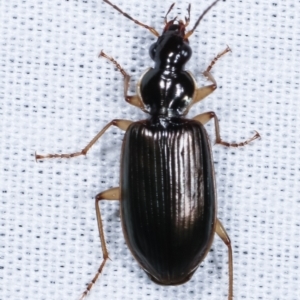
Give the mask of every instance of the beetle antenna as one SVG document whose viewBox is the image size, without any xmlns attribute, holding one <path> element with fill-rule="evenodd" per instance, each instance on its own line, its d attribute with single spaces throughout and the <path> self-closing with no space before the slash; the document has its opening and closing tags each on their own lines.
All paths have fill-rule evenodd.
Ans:
<svg viewBox="0 0 300 300">
<path fill-rule="evenodd" d="M 127 18 L 131 20 L 138 25 L 139 25 L 147 29 L 153 34 L 157 37 L 161 36 L 159 34 L 154 28 L 140 22 L 121 10 L 120 8 L 109 1 L 107 0 L 103 0 L 103 1 L 111 6 Z"/>
<path fill-rule="evenodd" d="M 174 2 L 170 7 L 164 18 L 165 25 L 168 23 L 167 18 L 168 15 L 173 8 L 175 4 Z"/>
<path fill-rule="evenodd" d="M 191 5 L 190 3 L 187 10 L 188 12 L 188 17 L 185 17 L 185 27 L 187 27 L 188 26 L 190 22 L 190 17 Z"/>
<path fill-rule="evenodd" d="M 212 7 L 216 5 L 219 0 L 217 0 L 213 2 L 200 16 L 196 22 L 193 28 L 185 34 L 184 39 L 186 40 L 192 35 L 196 28 L 199 24 L 200 22 L 206 14 Z"/>
</svg>

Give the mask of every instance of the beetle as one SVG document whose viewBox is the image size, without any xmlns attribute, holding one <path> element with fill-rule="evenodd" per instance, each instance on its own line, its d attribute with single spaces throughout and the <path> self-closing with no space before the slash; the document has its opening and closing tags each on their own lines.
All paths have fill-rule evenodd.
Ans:
<svg viewBox="0 0 300 300">
<path fill-rule="evenodd" d="M 95 199 L 95 203 L 98 227 L 103 255 L 103 260 L 96 274 L 80 298 L 84 299 L 100 275 L 109 257 L 105 239 L 99 204 L 101 200 L 120 200 L 122 226 L 127 245 L 140 266 L 155 283 L 163 285 L 182 285 L 190 279 L 210 249 L 215 233 L 221 238 L 228 248 L 229 282 L 228 299 L 233 300 L 233 266 L 232 251 L 230 239 L 217 216 L 216 192 L 214 170 L 210 143 L 204 124 L 213 118 L 215 126 L 216 143 L 229 147 L 243 146 L 258 138 L 258 133 L 241 143 L 229 143 L 221 140 L 218 120 L 215 112 L 205 112 L 190 119 L 184 118 L 191 106 L 199 102 L 212 93 L 217 87 L 216 81 L 210 72 L 217 60 L 226 53 L 230 51 L 229 47 L 216 56 L 203 74 L 211 81 L 210 85 L 198 88 L 195 79 L 192 74 L 184 69 L 185 64 L 191 57 L 192 51 L 188 40 L 206 14 L 219 0 L 214 1 L 197 20 L 193 28 L 186 32 L 190 19 L 190 4 L 185 21 L 173 19 L 168 22 L 167 17 L 175 4 L 172 4 L 164 18 L 165 26 L 161 35 L 153 28 L 134 19 L 108 0 L 102 0 L 126 17 L 148 30 L 157 37 L 157 41 L 150 47 L 149 54 L 155 65 L 144 72 L 137 85 L 137 94 L 132 96 L 128 95 L 128 89 L 130 77 L 117 61 L 102 51 L 99 55 L 111 61 L 124 77 L 124 98 L 129 103 L 149 114 L 149 118 L 135 122 L 127 120 L 115 119 L 108 123 L 90 142 L 82 151 L 69 154 L 60 154 L 36 155 L 36 159 L 57 158 L 68 158 L 85 155 L 92 146 L 106 131 L 111 125 L 125 131 L 122 149 L 120 179 L 120 186 L 112 188 L 98 194 Z"/>
</svg>

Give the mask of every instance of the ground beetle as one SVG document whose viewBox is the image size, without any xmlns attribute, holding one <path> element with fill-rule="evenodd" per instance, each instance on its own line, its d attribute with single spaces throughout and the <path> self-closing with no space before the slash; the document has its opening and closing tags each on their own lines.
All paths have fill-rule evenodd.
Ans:
<svg viewBox="0 0 300 300">
<path fill-rule="evenodd" d="M 190 4 L 185 22 L 174 19 L 167 21 L 167 16 L 175 4 L 172 4 L 165 17 L 165 27 L 161 35 L 154 29 L 134 19 L 107 0 L 103 0 L 135 23 L 147 29 L 159 39 L 148 50 L 155 67 L 147 70 L 141 77 L 137 86 L 137 95 L 131 96 L 127 95 L 130 77 L 116 61 L 101 51 L 100 55 L 110 60 L 124 76 L 124 96 L 126 101 L 151 115 L 148 119 L 136 122 L 116 119 L 107 124 L 82 151 L 70 154 L 36 155 L 36 159 L 55 158 L 69 158 L 86 154 L 91 147 L 104 133 L 112 125 L 126 131 L 122 147 L 120 187 L 112 188 L 97 195 L 95 200 L 98 226 L 103 254 L 103 260 L 95 276 L 80 298 L 84 299 L 101 273 L 108 257 L 100 211 L 98 202 L 102 200 L 120 200 L 122 226 L 127 244 L 138 263 L 155 283 L 163 285 L 179 285 L 189 280 L 210 249 L 215 231 L 228 247 L 229 273 L 229 286 L 228 299 L 233 300 L 233 271 L 232 252 L 230 240 L 223 226 L 216 216 L 216 190 L 213 163 L 209 139 L 203 125 L 213 118 L 215 123 L 216 143 L 226 146 L 236 147 L 245 145 L 259 137 L 258 132 L 251 138 L 241 143 L 227 143 L 220 138 L 218 119 L 214 112 L 205 112 L 189 120 L 184 117 L 190 108 L 210 94 L 217 88 L 216 82 L 210 72 L 214 64 L 221 56 L 230 51 L 228 47 L 214 59 L 203 74 L 213 83 L 199 89 L 192 74 L 184 70 L 185 63 L 190 59 L 192 52 L 188 40 L 204 16 L 219 0 L 213 2 L 203 13 L 190 31 L 185 32 L 190 20 Z"/>
</svg>

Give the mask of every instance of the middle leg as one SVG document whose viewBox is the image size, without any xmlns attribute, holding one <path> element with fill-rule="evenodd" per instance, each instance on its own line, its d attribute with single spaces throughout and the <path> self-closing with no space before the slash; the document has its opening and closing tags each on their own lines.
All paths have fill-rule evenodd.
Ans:
<svg viewBox="0 0 300 300">
<path fill-rule="evenodd" d="M 258 132 L 252 137 L 243 142 L 237 143 L 230 143 L 222 140 L 220 136 L 220 131 L 219 122 L 215 113 L 213 112 L 208 112 L 201 114 L 194 117 L 193 119 L 198 121 L 204 125 L 205 124 L 210 120 L 213 118 L 214 120 L 215 126 L 216 142 L 214 143 L 223 145 L 227 147 L 239 147 L 244 146 L 248 144 L 254 140 L 260 137 L 259 133 Z"/>
<path fill-rule="evenodd" d="M 92 139 L 84 149 L 79 152 L 76 152 L 68 154 L 49 154 L 45 155 L 35 154 L 36 161 L 37 160 L 52 158 L 70 158 L 79 156 L 84 155 L 86 155 L 89 150 L 97 141 L 106 131 L 110 126 L 115 126 L 122 130 L 126 131 L 129 126 L 132 122 L 132 121 L 127 120 L 115 119 L 110 122 Z"/>
</svg>

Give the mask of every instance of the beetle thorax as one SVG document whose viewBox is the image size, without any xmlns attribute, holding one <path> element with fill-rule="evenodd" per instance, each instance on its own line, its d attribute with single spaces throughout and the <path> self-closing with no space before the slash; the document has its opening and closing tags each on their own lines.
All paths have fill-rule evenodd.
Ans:
<svg viewBox="0 0 300 300">
<path fill-rule="evenodd" d="M 188 73 L 184 71 L 184 64 L 190 59 L 192 52 L 187 40 L 184 39 L 184 25 L 180 23 L 178 24 L 169 24 L 163 33 L 151 47 L 149 52 L 150 56 L 155 63 L 154 68 L 146 72 L 141 78 L 139 86 L 139 94 L 144 104 L 146 111 L 153 116 L 158 116 L 179 117 L 186 114 L 191 103 L 195 88 L 194 80 Z"/>
</svg>

